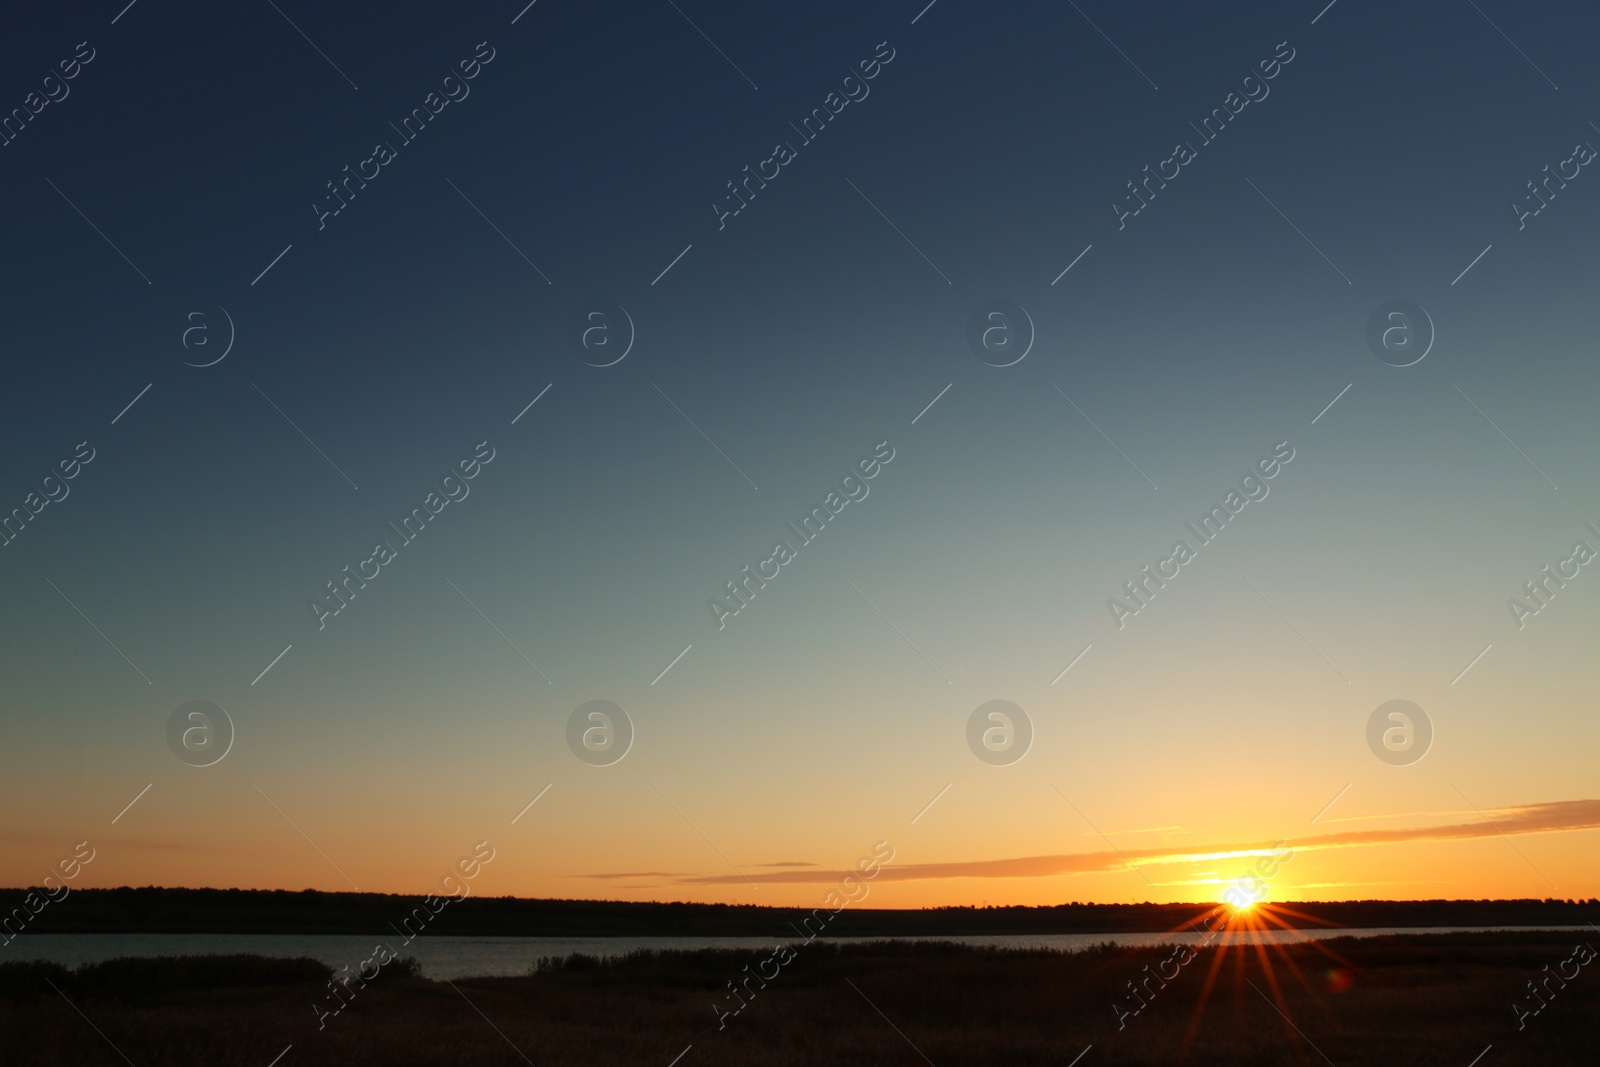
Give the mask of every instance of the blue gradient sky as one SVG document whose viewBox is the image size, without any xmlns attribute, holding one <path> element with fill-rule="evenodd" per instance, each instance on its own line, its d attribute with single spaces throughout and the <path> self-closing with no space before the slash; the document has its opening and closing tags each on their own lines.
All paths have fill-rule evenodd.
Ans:
<svg viewBox="0 0 1600 1067">
<path fill-rule="evenodd" d="M 1593 5 L 1556 2 L 1534 19 L 1495 5 L 1323 5 L 975 5 L 827 4 L 798 8 L 540 2 L 510 25 L 521 4 L 397 5 L 377 14 L 282 7 L 344 76 L 268 5 L 229 13 L 193 4 L 71 5 L 6 21 L 0 44 L 7 108 L 87 38 L 97 56 L 1 155 L 6 366 L 0 409 L 0 506 L 14 508 L 84 439 L 97 456 L 0 556 L 0 884 L 28 883 L 82 838 L 104 845 L 85 882 L 421 890 L 476 839 L 499 847 L 482 892 L 809 903 L 818 885 L 689 882 L 788 861 L 840 867 L 883 838 L 905 865 L 1303 840 L 1348 829 L 1442 827 L 1595 796 L 1592 637 L 1600 608 L 1589 567 L 1519 631 L 1505 602 L 1600 521 L 1592 285 L 1600 190 L 1587 168 L 1520 232 L 1509 203 L 1581 141 L 1598 144 Z M 1308 850 L 1273 882 L 1278 897 L 1597 896 L 1600 884 L 1590 810 L 1509 843 L 1499 835 Z M 1210 898 L 1243 860 L 1051 876 L 885 880 L 873 898 L 887 904 Z M 883 440 L 896 457 L 767 590 L 719 632 L 705 603 Z M 351 606 L 320 631 L 306 602 L 486 439 L 497 457 Z M 1282 440 L 1296 457 L 1200 557 L 1120 631 L 1105 604 Z M 309 205 L 485 39 L 495 60 L 323 231 Z M 1110 203 L 1287 39 L 1296 58 L 1122 231 Z M 896 58 L 722 231 L 711 204 L 885 40 Z M 167 751 L 166 718 L 191 698 L 223 704 L 239 731 L 227 760 L 202 771 Z M 1028 358 L 1003 370 L 978 361 L 963 339 L 969 313 L 992 298 L 1025 306 L 1038 334 Z M 1424 305 L 1438 338 L 1421 364 L 1395 369 L 1366 349 L 1367 316 L 1394 297 Z M 586 767 L 565 746 L 567 715 L 593 697 L 627 709 L 638 737 L 621 764 Z M 966 716 L 994 697 L 1023 706 L 1038 735 L 1021 763 L 986 767 L 965 748 Z M 1438 735 L 1420 764 L 1388 767 L 1365 747 L 1366 717 L 1392 697 L 1423 706 Z M 628 308 L 638 339 L 621 364 L 587 367 L 570 348 L 568 321 L 598 299 Z M 222 335 L 221 307 L 238 325 L 235 349 L 214 368 L 179 342 L 195 310 Z"/>
</svg>

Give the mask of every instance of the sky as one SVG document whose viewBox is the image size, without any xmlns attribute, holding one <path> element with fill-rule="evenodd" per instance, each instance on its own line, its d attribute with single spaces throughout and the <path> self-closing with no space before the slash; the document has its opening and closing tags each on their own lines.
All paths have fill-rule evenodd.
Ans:
<svg viewBox="0 0 1600 1067">
<path fill-rule="evenodd" d="M 3 218 L 4 385 L 0 398 L 0 812 L 0 885 L 32 885 L 90 841 L 76 886 L 177 885 L 427 893 L 480 840 L 494 848 L 476 894 L 814 905 L 861 856 L 894 851 L 869 900 L 880 907 L 1212 900 L 1278 842 L 1294 851 L 1265 887 L 1274 899 L 1600 897 L 1593 636 L 1600 619 L 1600 505 L 1592 263 L 1600 226 L 1595 5 L 1482 3 L 972 4 L 468 3 L 357 8 L 110 1 L 0 16 Z"/>
</svg>

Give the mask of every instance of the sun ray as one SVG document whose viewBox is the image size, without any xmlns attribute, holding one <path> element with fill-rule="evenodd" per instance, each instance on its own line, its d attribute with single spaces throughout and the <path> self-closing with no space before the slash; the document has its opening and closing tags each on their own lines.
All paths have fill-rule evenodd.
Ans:
<svg viewBox="0 0 1600 1067">
<path fill-rule="evenodd" d="M 1304 922 L 1330 928 L 1353 929 L 1346 924 L 1328 921 L 1321 918 L 1289 907 L 1283 904 L 1274 904 L 1275 910 L 1285 915 L 1291 916 Z"/>
<path fill-rule="evenodd" d="M 1248 917 L 1246 943 L 1258 960 L 1263 977 L 1271 992 L 1271 998 L 1284 1022 L 1285 1036 L 1297 1050 L 1298 1058 L 1304 1062 L 1310 1062 L 1302 1047 L 1304 1040 L 1291 1020 L 1289 1007 L 1268 951 L 1268 947 L 1281 948 L 1276 945 L 1269 946 L 1262 936 L 1269 931 L 1253 915 Z M 1241 980 L 1239 994 L 1242 1002 L 1242 987 L 1249 953 L 1241 949 L 1236 968 Z"/>
<path fill-rule="evenodd" d="M 1293 973 L 1307 992 L 1315 995 L 1315 991 L 1305 976 L 1289 949 L 1289 943 L 1274 941 L 1269 944 L 1287 970 Z M 1275 913 L 1275 907 L 1262 904 L 1260 917 L 1264 925 L 1270 924 L 1280 930 L 1290 933 L 1298 933 L 1298 929 L 1287 924 Z M 1308 938 L 1298 944 L 1310 944 L 1312 940 Z"/>
<path fill-rule="evenodd" d="M 1342 967 L 1356 973 L 1365 973 L 1365 969 L 1328 947 L 1321 939 L 1308 938 L 1304 943 L 1313 950 L 1325 956 Z M 1275 905 L 1272 911 L 1304 919 L 1313 919 L 1315 918 L 1285 907 Z M 1281 925 L 1284 930 L 1299 930 L 1299 927 L 1290 926 L 1279 919 L 1277 914 L 1269 914 L 1270 918 Z M 1323 924 L 1323 925 L 1347 929 L 1339 924 Z"/>
<path fill-rule="evenodd" d="M 1180 1062 L 1186 1058 L 1195 1037 L 1225 956 L 1225 946 L 1229 929 L 1227 923 L 1232 921 L 1237 916 L 1230 916 L 1222 928 L 1224 945 L 1215 948 L 1206 976 L 1197 999 L 1195 1008 L 1181 1044 L 1179 1054 Z"/>
</svg>

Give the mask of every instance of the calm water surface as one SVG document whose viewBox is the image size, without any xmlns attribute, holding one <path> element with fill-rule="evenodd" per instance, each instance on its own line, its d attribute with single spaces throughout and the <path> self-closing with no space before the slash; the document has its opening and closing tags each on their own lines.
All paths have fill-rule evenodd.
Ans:
<svg viewBox="0 0 1600 1067">
<path fill-rule="evenodd" d="M 372 955 L 380 940 L 392 946 L 400 956 L 415 956 L 425 976 L 436 980 L 525 974 L 537 958 L 582 953 L 605 958 L 640 949 L 730 948 L 763 951 L 785 939 L 725 937 L 433 937 L 424 935 L 403 946 L 400 939 L 353 935 L 132 933 L 110 934 L 36 934 L 24 934 L 0 950 L 0 960 L 44 959 L 71 967 L 113 958 L 217 954 L 251 954 L 270 957 L 311 957 L 336 968 L 349 964 L 353 968 Z M 884 940 L 943 940 L 967 945 L 1076 951 L 1105 941 L 1128 947 L 1157 944 L 1195 943 L 1204 936 L 1197 933 L 1121 933 L 911 938 L 827 938 L 838 943 Z M 1342 936 L 1362 937 L 1500 929 L 1532 930 L 1527 927 L 1434 927 L 1240 932 L 1233 937 L 1254 937 L 1267 944 L 1284 944 Z M 1581 926 L 1552 929 L 1587 930 Z"/>
</svg>

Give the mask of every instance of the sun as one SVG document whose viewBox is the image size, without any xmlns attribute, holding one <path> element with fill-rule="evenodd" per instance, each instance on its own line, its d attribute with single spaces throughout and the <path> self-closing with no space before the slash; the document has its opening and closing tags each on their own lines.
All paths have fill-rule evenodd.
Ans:
<svg viewBox="0 0 1600 1067">
<path fill-rule="evenodd" d="M 1245 959 L 1252 956 L 1261 963 L 1267 990 L 1257 990 L 1270 999 L 1284 1020 L 1286 1032 L 1296 1031 L 1281 990 L 1280 972 L 1274 963 L 1284 966 L 1281 974 L 1294 977 L 1303 987 L 1310 988 L 1305 974 L 1288 952 L 1288 943 L 1302 939 L 1292 936 L 1281 942 L 1273 935 L 1280 931 L 1291 935 L 1297 930 L 1313 927 L 1332 927 L 1336 925 L 1281 904 L 1268 903 L 1263 896 L 1253 898 L 1241 890 L 1211 909 L 1205 917 L 1207 928 L 1220 913 L 1226 913 L 1226 920 L 1209 932 L 1199 946 L 1205 947 L 1218 935 L 1181 1048 L 1186 1053 L 1194 1040 L 1212 992 L 1230 955 L 1235 955 L 1235 973 L 1241 975 Z M 1327 993 L 1337 994 L 1350 987 L 1355 966 L 1316 939 L 1309 940 L 1310 948 L 1326 957 L 1331 968 L 1327 981 Z"/>
</svg>

